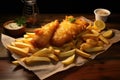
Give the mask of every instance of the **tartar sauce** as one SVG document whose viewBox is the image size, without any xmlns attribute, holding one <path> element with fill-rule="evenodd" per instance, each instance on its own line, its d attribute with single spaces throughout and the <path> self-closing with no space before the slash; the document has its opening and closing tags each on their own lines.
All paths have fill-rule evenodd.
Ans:
<svg viewBox="0 0 120 80">
<path fill-rule="evenodd" d="M 17 25 L 17 23 L 10 23 L 6 25 L 5 28 L 12 30 L 16 30 L 22 28 L 23 26 L 22 25 L 20 26 Z"/>
</svg>

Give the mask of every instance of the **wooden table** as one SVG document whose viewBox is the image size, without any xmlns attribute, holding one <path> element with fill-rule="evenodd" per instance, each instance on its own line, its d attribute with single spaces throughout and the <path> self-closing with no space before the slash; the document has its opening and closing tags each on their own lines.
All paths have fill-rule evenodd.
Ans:
<svg viewBox="0 0 120 80">
<path fill-rule="evenodd" d="M 118 43 L 113 44 L 108 50 L 98 56 L 93 60 L 89 62 L 84 65 L 79 67 L 75 67 L 68 69 L 68 70 L 57 73 L 51 76 L 44 80 L 120 80 L 120 42 L 116 42 Z M 9 56 L 7 51 L 3 46 L 1 42 L 0 43 L 0 80 L 39 80 L 39 78 L 33 73 L 27 70 L 21 66 L 16 66 L 11 63 L 11 62 L 13 59 Z M 73 15 L 77 17 L 78 16 L 84 16 L 89 19 L 94 20 L 94 15 L 92 14 L 40 14 L 41 16 L 41 25 L 45 25 L 44 24 L 51 21 L 52 20 L 57 19 L 62 20 L 65 16 L 66 15 Z M 118 14 L 111 14 L 111 15 L 106 23 L 107 27 L 116 29 L 120 30 L 120 15 Z M 1 23 L 8 19 L 12 19 L 12 18 L 17 16 L 13 15 L 6 15 L 8 16 L 3 16 L 0 20 Z"/>
</svg>

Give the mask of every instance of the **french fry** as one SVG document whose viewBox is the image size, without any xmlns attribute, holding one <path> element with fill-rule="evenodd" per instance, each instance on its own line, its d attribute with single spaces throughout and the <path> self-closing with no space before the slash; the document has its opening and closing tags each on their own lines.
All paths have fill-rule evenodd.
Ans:
<svg viewBox="0 0 120 80">
<path fill-rule="evenodd" d="M 91 30 L 93 25 L 92 21 L 91 23 L 90 21 L 89 24 L 86 29 L 87 29 Z"/>
<path fill-rule="evenodd" d="M 24 62 L 27 57 L 24 57 L 19 59 L 11 62 L 14 63 L 12 64 L 19 65 L 19 61 Z"/>
<path fill-rule="evenodd" d="M 71 50 L 74 46 L 73 42 L 69 42 L 71 43 L 67 43 L 62 46 L 64 48 L 64 52 L 65 51 Z"/>
<path fill-rule="evenodd" d="M 48 57 L 56 61 L 59 61 L 59 58 L 54 54 L 49 54 L 49 56 Z"/>
<path fill-rule="evenodd" d="M 106 38 L 101 35 L 100 34 L 99 39 L 105 43 L 105 44 L 109 44 L 109 42 Z"/>
<path fill-rule="evenodd" d="M 99 39 L 97 46 L 104 46 L 104 42 L 100 40 Z"/>
<path fill-rule="evenodd" d="M 19 59 L 17 60 L 19 61 L 23 61 L 21 62 L 25 61 L 26 58 L 28 58 L 28 57 L 24 57 Z"/>
<path fill-rule="evenodd" d="M 87 43 L 84 43 L 80 45 L 80 50 L 85 50 L 87 48 L 91 48 L 93 46 Z"/>
<path fill-rule="evenodd" d="M 28 56 L 29 52 L 28 54 L 29 51 L 29 48 L 19 48 L 14 46 L 8 45 L 7 47 L 10 51 L 19 55 L 22 57 Z"/>
<path fill-rule="evenodd" d="M 15 46 L 20 48 L 29 47 L 29 48 L 34 47 L 30 44 L 29 44 L 21 42 L 14 42 L 14 44 Z"/>
<path fill-rule="evenodd" d="M 26 35 L 25 33 L 23 37 L 26 38 L 34 38 L 35 37 L 35 33 L 31 33 L 27 32 Z"/>
<path fill-rule="evenodd" d="M 91 39 L 95 38 L 99 36 L 98 34 L 96 34 L 88 33 L 81 36 L 84 38 L 91 38 Z"/>
<path fill-rule="evenodd" d="M 51 53 L 49 49 L 48 48 L 44 48 L 34 53 L 33 56 L 45 57 L 49 57 L 47 56 Z"/>
<path fill-rule="evenodd" d="M 28 38 L 30 37 L 26 34 L 22 37 L 27 38 Z"/>
<path fill-rule="evenodd" d="M 98 35 L 101 34 L 97 31 L 93 29 L 90 31 L 94 34 Z"/>
<path fill-rule="evenodd" d="M 14 46 L 15 46 L 15 42 L 11 42 L 11 45 Z"/>
<path fill-rule="evenodd" d="M 91 55 L 87 53 L 82 51 L 83 50 L 76 49 L 76 53 L 81 56 L 86 58 L 90 58 L 91 56 Z"/>
<path fill-rule="evenodd" d="M 27 58 L 23 61 L 28 65 L 36 65 L 40 63 L 41 62 L 51 62 L 51 60 L 47 57 L 41 57 L 35 56 L 31 56 Z"/>
<path fill-rule="evenodd" d="M 35 35 L 35 33 L 33 33 L 27 32 L 26 35 L 27 35 L 31 38 L 33 38 Z"/>
<path fill-rule="evenodd" d="M 61 51 L 58 49 L 54 49 L 54 53 L 55 55 L 59 55 Z"/>
<path fill-rule="evenodd" d="M 19 48 L 24 48 L 28 47 L 29 48 L 29 52 L 32 52 L 36 51 L 36 50 L 32 44 L 25 43 L 21 42 L 14 42 L 14 46 L 15 46 Z"/>
<path fill-rule="evenodd" d="M 86 43 L 91 45 L 92 46 L 96 46 L 98 43 L 98 41 L 94 39 L 86 39 Z"/>
<path fill-rule="evenodd" d="M 63 58 L 64 57 L 68 57 L 74 54 L 75 54 L 75 49 L 71 50 L 65 52 L 61 52 L 59 55 L 59 57 Z"/>
<path fill-rule="evenodd" d="M 24 38 L 23 41 L 24 43 L 31 44 L 31 42 L 33 38 Z"/>
<path fill-rule="evenodd" d="M 102 46 L 95 46 L 97 47 L 93 47 L 84 49 L 85 52 L 97 52 L 105 50 L 104 49 L 104 47 Z"/>
<path fill-rule="evenodd" d="M 17 61 L 13 61 L 11 62 L 15 65 L 19 65 L 19 61 L 15 60 Z"/>
</svg>

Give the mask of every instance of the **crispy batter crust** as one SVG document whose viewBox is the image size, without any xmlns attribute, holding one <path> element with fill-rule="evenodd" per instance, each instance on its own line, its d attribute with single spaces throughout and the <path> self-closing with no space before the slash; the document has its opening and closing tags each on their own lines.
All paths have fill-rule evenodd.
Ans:
<svg viewBox="0 0 120 80">
<path fill-rule="evenodd" d="M 69 21 L 68 20 L 69 17 L 66 18 L 66 19 L 61 22 L 58 28 L 54 34 L 53 38 L 52 39 L 53 45 L 58 46 L 60 46 L 67 42 L 71 40 L 75 37 L 76 37 L 76 35 L 80 33 L 82 31 L 86 29 L 87 25 L 86 21 L 81 18 L 77 19 L 76 20 L 74 23 L 72 23 Z"/>
<path fill-rule="evenodd" d="M 50 40 L 52 37 L 59 24 L 58 20 L 56 20 L 54 21 L 49 23 L 42 27 L 35 30 L 36 36 L 32 41 L 32 42 L 35 46 L 40 47 L 38 48 L 44 47 L 48 45 Z"/>
</svg>

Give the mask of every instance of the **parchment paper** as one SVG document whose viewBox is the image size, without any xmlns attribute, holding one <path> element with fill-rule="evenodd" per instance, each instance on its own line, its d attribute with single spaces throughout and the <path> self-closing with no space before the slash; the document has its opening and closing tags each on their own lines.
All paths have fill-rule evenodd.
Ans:
<svg viewBox="0 0 120 80">
<path fill-rule="evenodd" d="M 80 55 L 79 58 L 78 56 L 76 60 L 73 64 L 66 66 L 64 66 L 60 61 L 55 64 L 51 63 L 42 65 L 34 66 L 28 66 L 23 62 L 19 62 L 20 64 L 21 65 L 25 68 L 31 71 L 32 71 L 42 80 L 58 72 L 63 71 L 75 66 L 80 66 L 86 63 L 87 61 L 88 63 L 88 60 L 84 58 L 83 59 Z M 96 54 L 92 54 L 91 59 L 93 59 L 98 55 L 102 53 L 108 49 L 108 48 L 112 46 L 112 44 L 116 43 L 116 42 L 120 41 L 120 31 L 115 29 L 112 29 L 115 35 L 110 40 L 109 38 L 110 44 L 109 45 L 105 45 L 105 50 Z M 15 41 L 15 39 L 6 35 L 2 34 L 1 35 L 1 40 L 4 46 L 7 48 L 7 44 L 8 46 L 11 42 Z M 18 59 L 19 57 L 13 53 L 12 56 L 13 58 Z"/>
</svg>

